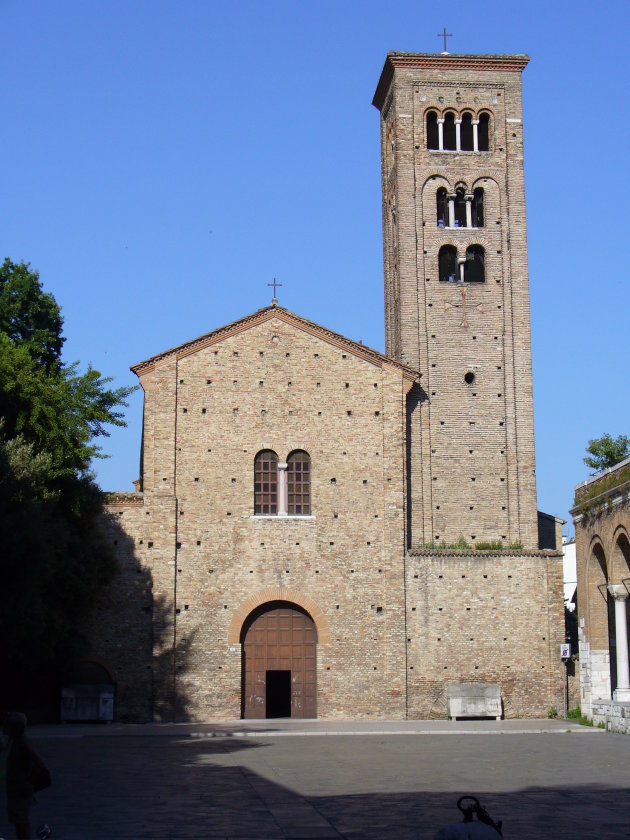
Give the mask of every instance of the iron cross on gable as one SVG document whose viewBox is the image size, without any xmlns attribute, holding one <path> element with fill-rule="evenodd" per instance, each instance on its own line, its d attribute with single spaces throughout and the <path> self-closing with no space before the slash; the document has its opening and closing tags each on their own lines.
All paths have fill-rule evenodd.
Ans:
<svg viewBox="0 0 630 840">
<path fill-rule="evenodd" d="M 444 42 L 444 48 L 443 52 L 446 53 L 447 51 L 447 45 L 446 38 L 448 37 L 452 37 L 452 33 L 447 33 L 446 28 L 445 26 L 442 33 L 438 33 L 438 37 L 439 37 L 443 38 Z"/>
<path fill-rule="evenodd" d="M 461 292 L 461 303 L 452 304 L 447 302 L 445 304 L 445 310 L 462 308 L 462 319 L 460 325 L 461 327 L 468 328 L 469 324 L 467 320 L 467 290 L 465 285 L 458 283 L 457 285 Z M 483 304 L 479 303 L 473 307 L 480 312 L 483 312 Z"/>
<path fill-rule="evenodd" d="M 274 276 L 273 281 L 273 283 L 270 283 L 266 284 L 270 287 L 273 286 L 274 293 L 273 294 L 273 301 L 271 302 L 277 303 L 277 298 L 276 289 L 277 287 L 281 287 L 283 284 L 277 282 L 276 278 Z"/>
</svg>

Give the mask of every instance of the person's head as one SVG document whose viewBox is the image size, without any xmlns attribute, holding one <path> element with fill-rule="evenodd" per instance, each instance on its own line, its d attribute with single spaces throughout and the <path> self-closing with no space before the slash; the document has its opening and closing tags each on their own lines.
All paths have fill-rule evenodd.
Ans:
<svg viewBox="0 0 630 840">
<path fill-rule="evenodd" d="M 14 739 L 18 738 L 24 735 L 28 718 L 23 713 L 15 712 L 10 712 L 5 715 L 3 726 L 3 731 L 9 738 Z"/>
</svg>

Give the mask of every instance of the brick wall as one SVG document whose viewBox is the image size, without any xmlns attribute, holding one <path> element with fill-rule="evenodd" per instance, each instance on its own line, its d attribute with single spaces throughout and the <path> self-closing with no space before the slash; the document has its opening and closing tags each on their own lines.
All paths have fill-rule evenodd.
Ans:
<svg viewBox="0 0 630 840">
<path fill-rule="evenodd" d="M 411 551 L 407 561 L 407 613 L 409 717 L 414 718 L 444 717 L 446 713 L 446 686 L 452 682 L 491 682 L 500 684 L 506 717 L 544 717 L 551 707 L 562 708 L 563 692 L 562 686 L 563 668 L 559 655 L 560 644 L 564 641 L 562 555 L 557 552 L 472 553 L 446 551 Z"/>
<path fill-rule="evenodd" d="M 108 512 L 103 521 L 104 531 L 114 549 L 118 562 L 118 573 L 113 583 L 97 601 L 85 629 L 92 645 L 91 656 L 106 665 L 116 685 L 115 712 L 118 720 L 146 722 L 153 719 L 152 697 L 154 648 L 152 623 L 154 611 L 153 585 L 150 564 L 144 556 L 144 546 L 139 542 L 137 534 L 144 535 L 144 519 L 146 515 L 142 494 L 116 493 L 109 496 Z"/>
<path fill-rule="evenodd" d="M 461 535 L 469 542 L 500 540 L 505 544 L 537 548 L 537 534 L 528 279 L 524 190 L 521 71 L 527 61 L 521 57 L 445 57 L 390 53 L 374 101 L 381 111 L 381 132 L 387 353 L 423 371 L 422 390 L 410 414 L 410 541 L 415 547 L 443 539 L 454 543 Z M 490 152 L 442 152 L 427 150 L 426 115 L 429 110 L 491 114 Z M 443 185 L 451 193 L 462 183 L 468 192 L 482 186 L 485 196 L 485 225 L 481 228 L 439 229 L 436 211 L 436 191 Z M 486 283 L 466 285 L 466 317 L 463 313 L 461 288 L 438 282 L 438 251 L 448 243 L 464 254 L 470 244 L 482 245 L 486 255 Z M 474 384 L 464 382 L 465 373 L 474 373 Z"/>
<path fill-rule="evenodd" d="M 404 402 L 406 386 L 400 366 L 384 360 L 377 365 L 272 315 L 265 321 L 182 358 L 166 358 L 140 375 L 145 392 L 143 507 L 120 510 L 117 524 L 128 530 L 136 554 L 126 546 L 121 561 L 126 570 L 119 584 L 121 601 L 133 595 L 124 582 L 134 574 L 129 566 L 150 569 L 153 598 L 163 606 L 155 617 L 154 642 L 153 683 L 153 701 L 158 718 L 172 715 L 199 719 L 240 715 L 241 673 L 240 645 L 229 637 L 235 614 L 243 614 L 242 605 L 282 595 L 303 605 L 313 614 L 319 609 L 327 627 L 318 647 L 319 715 L 403 717 L 405 705 L 404 578 Z M 282 462 L 295 448 L 309 452 L 312 465 L 312 517 L 253 516 L 253 459 L 260 449 L 274 449 Z M 119 686 L 124 709 L 138 700 L 123 698 L 126 687 Z"/>
</svg>

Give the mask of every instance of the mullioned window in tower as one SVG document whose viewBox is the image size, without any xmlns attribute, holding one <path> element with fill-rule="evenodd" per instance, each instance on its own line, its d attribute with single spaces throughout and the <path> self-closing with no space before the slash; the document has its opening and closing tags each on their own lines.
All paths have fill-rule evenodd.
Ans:
<svg viewBox="0 0 630 840">
<path fill-rule="evenodd" d="M 427 149 L 434 151 L 453 152 L 486 152 L 490 150 L 491 116 L 488 112 L 483 111 L 476 115 L 469 111 L 464 111 L 460 116 L 452 110 L 448 110 L 441 115 L 437 110 L 431 109 L 426 114 L 426 139 Z"/>
<path fill-rule="evenodd" d="M 438 256 L 439 282 L 457 283 L 480 283 L 485 282 L 485 251 L 483 247 L 475 244 L 468 247 L 465 253 L 465 257 L 459 257 L 457 248 L 452 245 L 445 245 L 440 248 Z"/>
<path fill-rule="evenodd" d="M 484 226 L 484 192 L 482 188 L 475 189 L 473 193 L 467 193 L 465 186 L 461 186 L 450 195 L 445 187 L 440 187 L 436 194 L 436 205 L 437 227 L 442 228 L 471 228 Z"/>
</svg>

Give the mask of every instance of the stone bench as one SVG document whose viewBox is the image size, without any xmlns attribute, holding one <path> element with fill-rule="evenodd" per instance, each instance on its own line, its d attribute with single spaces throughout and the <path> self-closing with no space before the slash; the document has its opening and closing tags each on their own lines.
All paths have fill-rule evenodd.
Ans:
<svg viewBox="0 0 630 840">
<path fill-rule="evenodd" d="M 502 716 L 502 705 L 500 687 L 497 683 L 456 683 L 447 685 L 447 712 L 449 719 L 466 718 L 494 718 L 499 721 Z"/>
</svg>

